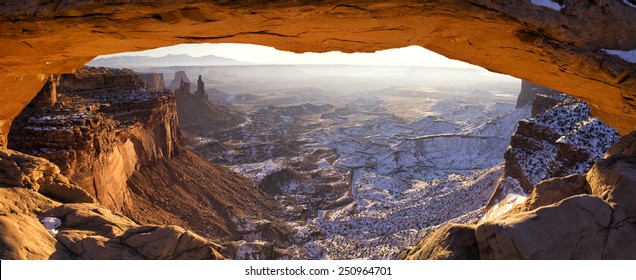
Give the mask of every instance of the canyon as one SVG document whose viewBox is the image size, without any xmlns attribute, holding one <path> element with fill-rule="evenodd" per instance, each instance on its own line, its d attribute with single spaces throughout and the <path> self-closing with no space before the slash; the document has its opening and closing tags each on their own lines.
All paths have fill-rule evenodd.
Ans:
<svg viewBox="0 0 636 280">
<path fill-rule="evenodd" d="M 2 259 L 187 259 L 386 258 L 425 259 L 635 259 L 633 200 L 636 116 L 634 63 L 629 53 L 636 49 L 636 31 L 630 21 L 636 12 L 630 1 L 592 1 L 585 4 L 560 0 L 559 9 L 534 5 L 529 1 L 417 1 L 334 3 L 259 2 L 126 3 L 111 5 L 69 1 L 51 3 L 7 1 L 0 11 L 0 68 L 0 126 L 1 240 Z M 184 42 L 242 42 L 261 43 L 292 51 L 366 51 L 417 44 L 446 55 L 558 89 L 585 102 L 524 81 L 520 98 L 511 101 L 510 94 L 491 89 L 457 92 L 445 101 L 436 90 L 391 89 L 354 96 L 340 96 L 345 101 L 333 103 L 310 99 L 321 94 L 316 89 L 290 90 L 273 100 L 251 93 L 224 95 L 224 87 L 205 88 L 205 73 L 190 81 L 184 73 L 176 75 L 168 91 L 161 73 L 103 68 L 78 68 L 98 54 L 150 48 Z M 413 101 L 412 107 L 401 107 L 381 98 L 383 94 Z M 420 110 L 439 114 L 420 118 L 396 113 Z M 486 98 L 493 103 L 482 107 L 466 104 L 472 99 Z M 443 152 L 448 145 L 464 148 L 457 157 Z"/>
<path fill-rule="evenodd" d="M 477 86 L 471 78 L 486 80 L 478 72 L 462 70 L 416 69 L 421 85 L 439 83 L 431 89 L 417 85 L 396 87 L 393 72 L 405 69 L 385 69 L 387 78 L 367 70 L 375 82 L 355 87 L 366 67 L 340 66 L 277 66 L 281 76 L 291 72 L 311 73 L 307 82 L 280 81 L 277 75 L 256 83 L 249 71 L 240 70 L 248 76 L 235 81 L 235 75 L 218 75 L 226 71 L 237 73 L 234 67 L 197 67 L 176 71 L 179 87 L 173 92 L 163 89 L 162 74 L 138 74 L 130 70 L 89 67 L 53 78 L 16 120 L 9 137 L 11 149 L 43 157 L 61 167 L 57 172 L 91 201 L 100 204 L 90 206 L 122 230 L 115 233 L 96 231 L 97 235 L 116 239 L 87 250 L 93 239 L 80 235 L 67 240 L 69 234 L 87 226 L 67 218 L 84 212 L 84 206 L 61 205 L 64 215 L 50 208 L 31 214 L 62 219 L 54 238 L 67 247 L 53 258 L 177 258 L 181 255 L 148 255 L 108 251 L 110 244 L 127 240 L 126 229 L 137 226 L 196 234 L 196 238 L 214 250 L 212 254 L 192 257 L 251 259 L 377 259 L 410 258 L 418 240 L 430 238 L 454 223 L 468 223 L 465 230 L 545 205 L 557 203 L 571 195 L 590 194 L 577 174 L 585 172 L 620 136 L 591 115 L 585 104 L 556 91 L 523 81 L 519 98 L 514 83 L 490 78 L 490 82 Z M 555 176 L 578 176 L 565 180 L 582 187 L 550 197 L 534 194 L 539 190 L 553 191 L 551 183 L 536 183 Z M 186 71 L 216 72 L 215 87 L 206 87 L 203 75 L 198 75 L 196 91 L 192 91 Z M 312 88 L 304 84 L 322 83 L 322 74 L 356 73 L 357 78 L 329 76 L 330 87 Z M 441 70 L 456 78 L 454 88 L 443 87 L 447 83 L 430 75 Z M 270 66 L 249 66 L 253 73 L 274 73 Z M 232 116 L 235 122 L 223 122 L 225 116 Z M 233 95 L 218 89 L 242 92 Z M 593 144 L 580 140 L 593 139 Z"/>
</svg>

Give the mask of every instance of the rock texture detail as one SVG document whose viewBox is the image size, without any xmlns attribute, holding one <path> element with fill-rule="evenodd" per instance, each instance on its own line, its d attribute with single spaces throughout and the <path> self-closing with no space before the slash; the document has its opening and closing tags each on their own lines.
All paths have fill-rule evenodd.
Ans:
<svg viewBox="0 0 636 280">
<path fill-rule="evenodd" d="M 224 259 L 219 252 L 223 247 L 207 240 L 194 233 L 177 226 L 140 226 L 124 216 L 112 212 L 94 205 L 80 204 L 66 204 L 46 211 L 43 216 L 60 218 L 63 222 L 61 228 L 55 238 L 68 252 L 71 259 L 111 259 L 115 260 L 128 259 Z"/>
<path fill-rule="evenodd" d="M 5 188 L 10 187 L 16 187 L 27 188 L 44 195 L 54 198 L 59 201 L 64 202 L 77 202 L 92 203 L 96 201 L 92 196 L 60 173 L 60 169 L 55 165 L 47 160 L 42 158 L 31 156 L 15 151 L 4 149 L 0 149 L 0 186 Z"/>
<path fill-rule="evenodd" d="M 625 135 L 636 127 L 636 65 L 617 55 L 612 50 L 630 51 L 636 49 L 636 25 L 632 25 L 636 10 L 624 1 L 563 1 L 563 8 L 558 11 L 535 5 L 528 1 L 466 0 L 446 1 L 344 1 L 312 3 L 293 1 L 190 1 L 180 0 L 157 3 L 130 1 L 5 1 L 0 11 L 0 99 L 0 144 L 4 145 L 11 121 L 38 92 L 50 74 L 71 72 L 97 55 L 153 48 L 181 43 L 224 42 L 261 44 L 296 52 L 320 52 L 336 50 L 347 52 L 361 51 L 366 52 L 418 44 L 448 57 L 473 63 L 494 71 L 509 74 L 562 91 L 589 102 L 594 114 Z"/>
</svg>

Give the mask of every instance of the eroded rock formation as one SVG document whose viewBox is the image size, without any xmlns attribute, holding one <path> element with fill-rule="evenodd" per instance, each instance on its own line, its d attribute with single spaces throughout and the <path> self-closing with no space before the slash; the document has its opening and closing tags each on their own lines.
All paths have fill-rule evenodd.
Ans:
<svg viewBox="0 0 636 280">
<path fill-rule="evenodd" d="M 179 71 L 175 73 L 175 80 L 179 79 L 180 83 L 174 94 L 178 105 L 177 109 L 179 117 L 179 124 L 180 128 L 189 133 L 200 136 L 210 136 L 214 132 L 222 131 L 229 128 L 235 127 L 246 120 L 245 118 L 221 106 L 215 104 L 210 101 L 205 90 L 205 84 L 200 74 L 197 83 L 197 89 L 193 94 L 191 91 L 191 84 L 186 82 L 187 78 L 184 71 Z"/>
<path fill-rule="evenodd" d="M 164 90 L 165 88 L 165 83 L 164 79 L 163 74 L 159 73 L 138 73 L 139 77 L 144 81 L 151 90 Z"/>
<path fill-rule="evenodd" d="M 526 203 L 519 205 L 504 215 L 495 219 L 487 219 L 473 226 L 447 226 L 430 235 L 417 245 L 402 254 L 401 258 L 414 259 L 455 259 L 459 258 L 504 259 L 632 259 L 636 258 L 636 204 L 636 158 L 633 153 L 636 131 L 625 136 L 606 154 L 604 159 L 599 159 L 586 175 L 576 175 L 544 181 L 535 187 Z M 478 250 L 478 256 L 465 253 Z M 474 232 L 475 243 L 468 242 Z"/>
<path fill-rule="evenodd" d="M 338 1 L 334 2 L 260 1 L 239 2 L 227 1 L 184 1 L 154 2 L 116 1 L 117 5 L 104 5 L 113 1 L 15 1 L 5 1 L 0 10 L 0 99 L 0 145 L 6 145 L 6 134 L 13 119 L 41 88 L 49 74 L 70 72 L 92 59 L 95 55 L 146 49 L 182 43 L 217 42 L 252 43 L 272 46 L 279 49 L 300 52 L 310 51 L 319 52 L 337 50 L 346 52 L 369 51 L 413 45 L 423 46 L 446 56 L 479 65 L 493 71 L 509 74 L 560 90 L 589 102 L 593 113 L 625 135 L 636 127 L 636 83 L 635 64 L 605 50 L 630 51 L 636 49 L 636 25 L 632 24 L 636 9 L 623 1 L 562 1 L 561 8 L 557 10 L 533 4 L 529 1 L 463 0 L 445 1 Z"/>
<path fill-rule="evenodd" d="M 33 106 L 26 108 L 16 121 L 10 134 L 11 143 L 10 148 L 48 159 L 60 167 L 62 173 L 87 191 L 103 205 L 114 210 L 122 211 L 131 205 L 131 195 L 126 186 L 127 179 L 140 167 L 163 159 L 170 159 L 176 152 L 176 146 L 180 135 L 177 129 L 176 105 L 172 92 L 146 90 L 144 82 L 133 71 L 101 68 L 82 68 L 75 73 L 62 75 L 57 86 L 58 103 L 49 107 Z"/>
<path fill-rule="evenodd" d="M 176 71 L 173 79 L 168 87 L 168 89 L 175 91 L 175 95 L 176 94 L 176 90 L 182 87 L 183 87 L 183 82 L 187 83 L 190 86 L 191 82 L 187 76 L 185 71 Z"/>
</svg>

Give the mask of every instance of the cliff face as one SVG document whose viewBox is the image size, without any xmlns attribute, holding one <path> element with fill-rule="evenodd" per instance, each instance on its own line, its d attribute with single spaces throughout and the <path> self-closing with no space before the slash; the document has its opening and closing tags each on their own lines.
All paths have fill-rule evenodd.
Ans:
<svg viewBox="0 0 636 280">
<path fill-rule="evenodd" d="M 93 196 L 103 205 L 114 210 L 122 211 L 131 204 L 130 192 L 126 186 L 127 179 L 140 167 L 162 159 L 170 159 L 176 152 L 176 146 L 180 136 L 177 128 L 176 103 L 170 91 L 154 91 L 144 89 L 145 84 L 134 72 L 114 69 L 82 68 L 77 73 L 62 75 L 57 86 L 57 103 L 50 107 L 42 107 L 30 106 L 17 118 L 10 133 L 11 144 L 9 148 L 45 158 L 59 166 L 63 174 L 79 185 Z"/>
<path fill-rule="evenodd" d="M 626 1 L 561 1 L 559 10 L 533 4 L 529 1 L 469 0 L 443 1 L 334 1 L 327 2 L 277 1 L 191 1 L 179 0 L 157 3 L 130 1 L 12 1 L 3 1 L 0 11 L 0 99 L 0 144 L 6 145 L 6 135 L 12 120 L 38 92 L 50 74 L 71 72 L 97 55 L 153 48 L 182 43 L 222 42 L 261 44 L 294 52 L 357 51 L 369 52 L 383 49 L 416 45 L 425 47 L 448 57 L 473 63 L 494 71 L 509 74 L 562 91 L 589 102 L 593 114 L 626 135 L 636 127 L 636 66 L 628 56 L 636 47 L 636 25 L 632 24 L 636 9 Z"/>
<path fill-rule="evenodd" d="M 137 73 L 140 78 L 145 82 L 149 89 L 154 90 L 164 90 L 165 88 L 165 83 L 164 79 L 163 74 L 159 73 Z"/>
<path fill-rule="evenodd" d="M 531 105 L 533 109 L 532 116 L 534 116 L 539 113 L 543 112 L 552 107 L 557 104 L 553 104 L 550 106 L 547 102 L 535 100 L 538 98 L 544 98 L 550 100 L 563 100 L 559 97 L 564 95 L 563 93 L 550 88 L 544 87 L 525 80 L 522 80 L 521 88 L 519 96 L 517 100 L 516 108 L 520 108 L 524 106 Z"/>
</svg>

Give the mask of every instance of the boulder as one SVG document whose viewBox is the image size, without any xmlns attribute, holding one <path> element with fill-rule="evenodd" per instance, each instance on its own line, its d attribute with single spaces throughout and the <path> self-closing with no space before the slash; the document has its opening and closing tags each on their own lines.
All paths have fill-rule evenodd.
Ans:
<svg viewBox="0 0 636 280">
<path fill-rule="evenodd" d="M 587 195 L 579 195 L 567 199 L 557 204 L 539 208 L 533 211 L 507 216 L 500 219 L 484 221 L 477 226 L 476 237 L 479 249 L 480 259 L 601 259 L 612 216 L 612 208 L 598 197 Z"/>
<path fill-rule="evenodd" d="M 631 153 L 634 147 L 636 133 L 630 133 L 624 137 L 610 149 L 606 158 L 597 160 L 585 176 L 580 174 L 546 180 L 537 184 L 526 201 L 501 216 L 481 221 L 476 226 L 475 235 L 479 250 L 479 258 L 484 259 L 636 259 L 636 158 Z M 462 255 L 452 250 L 448 250 L 448 244 L 454 244 L 466 239 L 464 235 L 447 234 L 449 227 L 445 227 L 428 236 L 409 252 L 447 252 L 451 258 Z M 436 254 L 427 253 L 417 255 L 425 258 L 437 258 Z"/>
<path fill-rule="evenodd" d="M 153 225 L 141 226 L 122 215 L 118 214 L 94 204 L 65 204 L 46 211 L 43 215 L 49 217 L 57 217 L 63 221 L 56 238 L 72 254 L 72 258 L 79 259 L 224 259 L 218 251 L 224 248 L 194 233 L 177 226 Z"/>
<path fill-rule="evenodd" d="M 568 176 L 548 179 L 541 182 L 534 187 L 531 194 L 526 199 L 522 205 L 510 211 L 515 213 L 531 211 L 543 206 L 545 206 L 557 203 L 569 197 L 581 194 L 591 194 L 591 190 L 586 180 L 585 175 L 577 174 Z"/>
<path fill-rule="evenodd" d="M 94 198 L 76 184 L 68 180 L 68 178 L 60 173 L 60 169 L 54 164 L 45 159 L 24 154 L 16 151 L 5 149 L 0 149 L 0 187 L 21 187 L 28 188 L 61 202 L 80 202 L 91 203 L 96 202 Z"/>
<path fill-rule="evenodd" d="M 24 188 L 6 187 L 0 186 L 0 259 L 67 259 L 71 256 L 44 227 L 40 222 L 38 216 L 47 210 L 60 204 L 30 189 Z"/>
<path fill-rule="evenodd" d="M 627 156 L 632 158 L 636 157 L 636 129 L 634 131 L 626 135 L 622 136 L 620 140 L 609 149 L 608 150 L 605 155 L 606 158 L 613 155 L 619 154 L 623 154 Z"/>
<path fill-rule="evenodd" d="M 617 154 L 604 159 L 599 159 L 588 173 L 586 178 L 590 185 L 592 193 L 609 203 L 617 212 L 617 218 L 622 220 L 628 217 L 636 218 L 636 158 L 627 156 L 623 154 Z M 621 216 L 618 216 L 620 212 Z"/>
<path fill-rule="evenodd" d="M 475 226 L 456 224 L 447 224 L 428 236 L 417 244 L 412 248 L 400 254 L 397 259 L 420 260 L 458 260 L 479 259 L 479 251 L 475 234 Z"/>
</svg>

